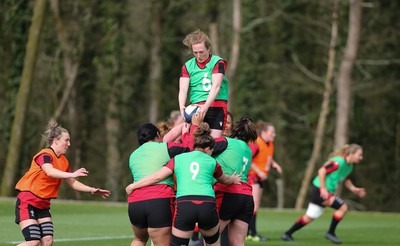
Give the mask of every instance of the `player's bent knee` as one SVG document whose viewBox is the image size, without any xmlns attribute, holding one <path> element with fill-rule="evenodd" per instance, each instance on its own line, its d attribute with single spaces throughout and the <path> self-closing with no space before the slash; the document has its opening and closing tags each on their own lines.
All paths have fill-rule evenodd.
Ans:
<svg viewBox="0 0 400 246">
<path fill-rule="evenodd" d="M 40 243 L 41 235 L 41 231 L 39 225 L 35 224 L 33 224 L 28 226 L 23 229 L 22 228 L 22 233 L 25 239 L 25 241 L 33 241 L 38 240 L 38 244 Z"/>
<path fill-rule="evenodd" d="M 189 238 L 184 238 L 176 237 L 176 236 L 172 234 L 171 239 L 171 245 L 174 246 L 188 245 L 190 240 Z"/>
<path fill-rule="evenodd" d="M 41 237 L 44 237 L 51 236 L 50 240 L 51 238 L 51 241 L 54 234 L 54 230 L 53 223 L 51 221 L 47 221 L 49 222 L 46 222 L 39 224 L 41 231 Z"/>
<path fill-rule="evenodd" d="M 42 237 L 41 242 L 41 246 L 49 246 L 53 245 L 53 237 L 51 236 L 44 236 L 46 237 Z"/>
<path fill-rule="evenodd" d="M 214 235 L 207 237 L 208 236 L 203 236 L 204 240 L 207 244 L 212 244 L 218 241 L 219 237 L 219 231 L 217 231 Z"/>
<path fill-rule="evenodd" d="M 324 211 L 325 208 L 321 206 L 317 205 L 313 203 L 309 203 L 307 211 L 306 210 L 306 215 L 313 219 L 316 219 L 320 217 Z"/>
<path fill-rule="evenodd" d="M 337 210 L 340 209 L 344 211 L 347 211 L 348 210 L 348 206 L 345 203 L 341 198 L 336 196 L 331 206 L 333 208 Z"/>
</svg>

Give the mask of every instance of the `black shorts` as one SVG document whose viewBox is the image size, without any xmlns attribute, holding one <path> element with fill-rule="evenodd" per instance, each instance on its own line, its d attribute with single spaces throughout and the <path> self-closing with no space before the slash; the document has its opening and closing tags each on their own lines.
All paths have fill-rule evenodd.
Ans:
<svg viewBox="0 0 400 246">
<path fill-rule="evenodd" d="M 217 200 L 219 205 L 219 211 L 220 219 L 225 221 L 232 220 L 232 221 L 236 219 L 243 221 L 249 224 L 254 211 L 254 200 L 252 196 L 242 194 L 238 194 L 222 192 L 216 191 Z"/>
<path fill-rule="evenodd" d="M 312 186 L 310 202 L 320 206 L 322 207 L 326 207 L 322 204 L 324 201 L 325 200 L 321 198 L 320 193 L 320 189 L 314 186 Z M 345 204 L 344 200 L 338 196 L 335 196 L 331 194 L 331 196 L 333 196 L 335 197 L 333 202 L 330 207 L 335 208 L 333 209 L 338 209 L 344 204 Z"/>
<path fill-rule="evenodd" d="M 129 203 L 128 208 L 128 213 L 131 224 L 137 227 L 142 228 L 155 228 L 170 227 L 172 226 L 172 222 L 174 207 L 174 198 L 158 198 L 154 199 Z"/>
<path fill-rule="evenodd" d="M 217 226 L 219 222 L 219 218 L 217 210 L 215 198 L 207 196 L 186 196 L 182 197 L 178 197 L 177 201 L 174 222 L 173 226 L 178 229 L 184 231 L 193 231 L 197 222 L 200 229 L 207 230 Z"/>
<path fill-rule="evenodd" d="M 318 188 L 314 186 L 313 185 L 311 190 L 310 197 L 310 202 L 320 206 L 325 207 L 325 206 L 321 204 L 324 202 L 324 198 L 323 200 L 320 195 L 320 191 L 319 188 Z"/>
<path fill-rule="evenodd" d="M 226 118 L 227 112 L 225 112 L 224 108 L 220 107 L 210 107 L 207 112 L 204 119 L 204 122 L 208 123 L 211 129 L 222 130 L 225 128 L 226 122 Z"/>
<path fill-rule="evenodd" d="M 37 220 L 43 218 L 51 218 L 50 208 L 42 209 L 41 209 L 22 201 L 18 198 L 17 199 L 15 209 L 15 223 L 18 224 L 22 221 L 24 220 L 31 219 Z"/>
</svg>

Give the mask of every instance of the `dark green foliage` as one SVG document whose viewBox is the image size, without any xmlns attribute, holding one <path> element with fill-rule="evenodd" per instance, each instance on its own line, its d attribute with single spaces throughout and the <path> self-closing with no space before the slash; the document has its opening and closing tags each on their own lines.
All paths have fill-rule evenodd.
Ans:
<svg viewBox="0 0 400 246">
<path fill-rule="evenodd" d="M 284 168 L 282 177 L 285 184 L 285 207 L 293 207 L 307 163 L 310 157 L 324 89 L 323 82 L 326 76 L 333 1 L 287 0 L 241 0 L 242 28 L 240 40 L 240 58 L 234 81 L 229 85 L 235 90 L 230 102 L 235 119 L 245 115 L 257 120 L 265 120 L 275 124 L 277 132 L 275 158 Z M 71 43 L 76 47 L 70 53 L 73 58 L 80 58 L 78 75 L 75 85 L 75 104 L 79 114 L 76 132 L 72 132 L 72 145 L 67 157 L 72 158 L 78 144 L 81 149 L 81 163 L 91 171 L 85 182 L 101 186 L 106 183 L 106 151 L 105 118 L 108 112 L 107 105 L 112 95 L 117 96 L 118 111 L 112 114 L 122 122 L 118 131 L 118 146 L 123 163 L 120 194 L 131 179 L 128 166 L 129 155 L 136 147 L 136 128 L 149 119 L 149 92 L 148 79 L 153 67 L 150 63 L 152 5 L 154 1 L 90 1 L 60 1 L 60 13 L 71 36 Z M 361 144 L 364 148 L 364 160 L 354 173 L 356 184 L 367 187 L 368 197 L 362 201 L 345 191 L 344 196 L 362 204 L 369 210 L 399 211 L 400 198 L 392 195 L 400 192 L 400 118 L 399 29 L 398 12 L 400 5 L 398 1 L 382 1 L 375 0 L 364 3 L 360 46 L 352 78 L 352 102 L 351 107 L 349 141 Z M 232 1 L 216 1 L 162 0 L 163 9 L 161 19 L 162 30 L 160 59 L 162 63 L 162 74 L 159 86 L 162 93 L 159 103 L 159 120 L 167 120 L 170 111 L 178 108 L 178 96 L 179 76 L 183 63 L 192 56 L 184 54 L 185 48 L 182 41 L 186 34 L 198 28 L 208 33 L 210 22 L 218 25 L 220 55 L 228 60 L 229 67 L 232 33 Z M 3 170 L 15 105 L 15 100 L 25 52 L 26 34 L 28 30 L 32 13 L 32 1 L 1 1 L 0 16 L 2 31 L 0 35 L 0 175 Z M 65 77 L 60 45 L 55 31 L 53 15 L 49 12 L 44 25 L 28 120 L 18 177 L 28 168 L 32 155 L 39 149 L 40 133 L 60 102 L 65 85 Z M 339 35 L 337 44 L 336 73 L 340 64 L 347 38 L 349 1 L 341 1 L 339 16 Z M 332 150 L 335 125 L 336 94 L 335 89 L 331 102 L 319 166 Z M 263 205 L 276 206 L 275 181 L 279 176 L 272 171 Z M 59 121 L 66 128 L 70 127 L 67 107 Z M 75 195 L 70 191 L 63 190 L 62 197 L 71 198 Z M 83 50 L 78 49 L 76 39 L 83 39 Z"/>
</svg>

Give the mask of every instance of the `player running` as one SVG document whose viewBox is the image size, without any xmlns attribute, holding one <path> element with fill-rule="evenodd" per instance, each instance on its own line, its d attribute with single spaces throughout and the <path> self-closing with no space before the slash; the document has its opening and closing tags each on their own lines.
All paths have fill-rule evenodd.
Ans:
<svg viewBox="0 0 400 246">
<path fill-rule="evenodd" d="M 292 234 L 314 220 L 321 216 L 326 206 L 329 206 L 336 210 L 333 216 L 330 227 L 325 236 L 326 238 L 336 244 L 340 244 L 342 241 L 336 236 L 335 231 L 338 224 L 343 218 L 348 210 L 347 204 L 338 196 L 334 195 L 338 186 L 343 180 L 346 187 L 352 192 L 362 198 L 366 195 L 365 189 L 357 187 L 353 184 L 349 177 L 353 170 L 354 164 L 359 164 L 363 157 L 363 152 L 362 147 L 356 144 L 350 144 L 343 147 L 318 170 L 318 176 L 313 179 L 313 187 L 311 193 L 311 200 L 305 215 L 300 217 L 292 227 L 282 235 L 282 239 L 286 241 L 294 241 Z"/>
<path fill-rule="evenodd" d="M 43 137 L 46 141 L 48 145 L 33 157 L 30 168 L 18 182 L 15 187 L 19 192 L 17 197 L 15 213 L 16 217 L 15 222 L 19 225 L 25 240 L 21 245 L 37 245 L 48 246 L 53 244 L 53 239 L 54 229 L 50 209 L 51 199 L 58 197 L 59 187 L 64 179 L 73 190 L 99 195 L 105 198 L 109 196 L 110 191 L 87 186 L 74 178 L 87 176 L 89 172 L 85 168 L 81 168 L 71 173 L 69 162 L 64 155 L 70 146 L 70 136 L 68 131 L 53 120 L 49 120 L 47 129 Z"/>
</svg>

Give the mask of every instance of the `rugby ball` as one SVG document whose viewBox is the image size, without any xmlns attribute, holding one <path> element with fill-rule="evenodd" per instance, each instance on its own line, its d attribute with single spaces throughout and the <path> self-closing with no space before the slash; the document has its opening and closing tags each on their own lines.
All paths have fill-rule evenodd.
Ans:
<svg viewBox="0 0 400 246">
<path fill-rule="evenodd" d="M 186 107 L 184 111 L 184 116 L 185 122 L 190 123 L 191 123 L 192 117 L 200 108 L 200 106 L 194 105 L 190 105 Z"/>
</svg>

